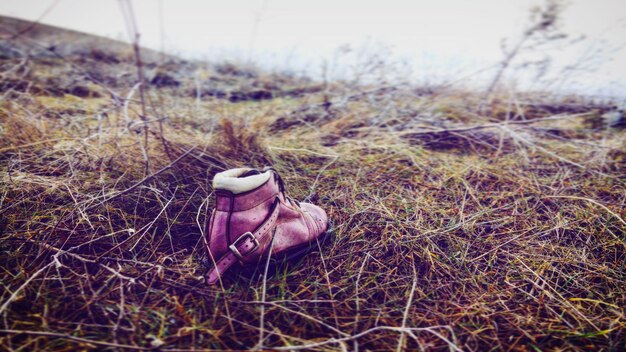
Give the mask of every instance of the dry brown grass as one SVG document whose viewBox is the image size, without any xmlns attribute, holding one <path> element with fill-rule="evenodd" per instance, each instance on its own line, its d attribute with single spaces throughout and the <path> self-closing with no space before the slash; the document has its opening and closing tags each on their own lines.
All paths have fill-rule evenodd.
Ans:
<svg viewBox="0 0 626 352">
<path fill-rule="evenodd" d="M 137 101 L 132 101 L 126 114 L 123 103 L 108 98 L 104 89 L 100 98 L 50 97 L 42 91 L 4 90 L 0 113 L 0 283 L 0 345 L 3 350 L 134 349 L 188 349 L 435 350 L 618 350 L 626 348 L 626 244 L 625 131 L 587 128 L 583 120 L 601 113 L 596 108 L 557 115 L 524 107 L 526 97 L 503 97 L 482 115 L 474 112 L 478 96 L 447 90 L 420 97 L 411 89 L 383 89 L 340 86 L 302 96 L 235 103 L 221 97 L 194 99 L 192 78 L 175 88 L 151 88 L 148 120 L 164 122 L 163 137 L 153 121 L 147 152 L 150 160 L 150 175 L 145 175 Z M 202 278 L 208 267 L 201 235 L 212 200 L 211 177 L 222 169 L 244 165 L 276 167 L 295 199 L 307 199 L 326 208 L 335 227 L 332 242 L 271 277 L 236 275 L 226 280 L 224 287 L 207 287 Z M 72 76 L 66 65 L 40 64 L 35 60 L 28 63 L 31 74 Z M 108 87 L 126 97 L 132 86 L 122 84 Z M 133 72 L 123 62 L 110 71 Z M 532 110 L 532 124 L 523 114 Z"/>
</svg>

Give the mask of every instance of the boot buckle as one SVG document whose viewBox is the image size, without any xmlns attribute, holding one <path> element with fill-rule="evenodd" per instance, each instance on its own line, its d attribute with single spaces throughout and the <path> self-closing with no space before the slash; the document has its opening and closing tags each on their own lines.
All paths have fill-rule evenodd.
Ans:
<svg viewBox="0 0 626 352">
<path fill-rule="evenodd" d="M 250 232 L 247 232 L 243 234 L 232 243 L 229 247 L 229 248 L 237 258 L 237 259 L 242 260 L 244 255 L 246 255 L 252 252 L 257 249 L 260 245 L 257 238 Z M 241 242 L 247 239 L 247 237 L 251 239 L 254 246 L 246 253 L 242 255 L 239 251 L 237 247 L 240 243 Z"/>
</svg>

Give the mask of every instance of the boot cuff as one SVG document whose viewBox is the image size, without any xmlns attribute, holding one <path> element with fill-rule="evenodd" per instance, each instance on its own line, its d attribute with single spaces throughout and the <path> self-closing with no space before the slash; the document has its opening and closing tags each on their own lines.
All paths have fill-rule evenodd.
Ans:
<svg viewBox="0 0 626 352">
<path fill-rule="evenodd" d="M 235 168 L 237 169 L 232 169 L 216 174 L 213 180 L 213 188 L 216 189 L 231 191 L 233 194 L 237 194 L 253 190 L 262 185 L 270 179 L 271 175 L 271 169 L 265 172 L 260 174 L 243 177 L 238 177 L 251 170 L 254 170 L 250 168 Z"/>
</svg>

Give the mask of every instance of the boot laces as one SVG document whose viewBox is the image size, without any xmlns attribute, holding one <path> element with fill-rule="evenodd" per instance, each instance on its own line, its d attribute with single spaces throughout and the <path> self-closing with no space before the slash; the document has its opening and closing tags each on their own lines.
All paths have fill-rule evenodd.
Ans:
<svg viewBox="0 0 626 352">
<path fill-rule="evenodd" d="M 282 193 L 284 199 L 292 205 L 296 205 L 299 209 L 300 207 L 300 202 L 292 198 L 285 193 L 286 189 L 285 184 L 282 178 L 278 172 L 272 167 L 266 167 L 262 170 L 264 171 L 271 170 L 274 174 L 279 187 L 279 192 Z"/>
</svg>

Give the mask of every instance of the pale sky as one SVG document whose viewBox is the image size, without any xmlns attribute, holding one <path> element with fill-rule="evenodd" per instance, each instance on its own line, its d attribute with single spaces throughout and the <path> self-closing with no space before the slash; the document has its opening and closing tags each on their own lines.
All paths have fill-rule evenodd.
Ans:
<svg viewBox="0 0 626 352">
<path fill-rule="evenodd" d="M 470 80 L 487 80 L 494 70 L 484 72 L 481 76 L 471 76 L 473 72 L 494 66 L 502 57 L 501 40 L 507 37 L 511 43 L 521 34 L 527 22 L 530 7 L 542 3 L 538 0 L 378 0 L 319 0 L 313 1 L 275 0 L 132 0 L 143 45 L 176 53 L 187 57 L 220 60 L 252 61 L 269 69 L 286 69 L 320 76 L 323 61 L 330 67 L 330 75 L 338 76 L 360 65 L 355 57 L 368 57 L 375 54 L 390 62 L 404 62 L 411 70 L 411 77 L 421 80 L 450 80 L 470 74 Z M 564 13 L 563 30 L 573 38 L 584 34 L 586 40 L 547 52 L 554 60 L 553 76 L 558 77 L 559 69 L 579 61 L 599 48 L 607 52 L 582 61 L 593 68 L 593 72 L 577 72 L 561 88 L 579 89 L 594 94 L 626 95 L 626 0 L 571 0 Z M 59 0 L 41 22 L 124 40 L 128 38 L 118 0 Z M 51 0 L 0 0 L 0 14 L 32 20 L 39 18 L 55 1 Z M 352 53 L 339 55 L 337 49 L 348 45 L 353 49 Z M 530 81 L 529 75 L 520 71 L 520 81 Z"/>
</svg>

